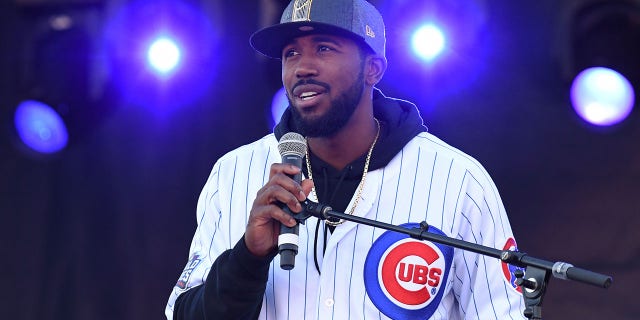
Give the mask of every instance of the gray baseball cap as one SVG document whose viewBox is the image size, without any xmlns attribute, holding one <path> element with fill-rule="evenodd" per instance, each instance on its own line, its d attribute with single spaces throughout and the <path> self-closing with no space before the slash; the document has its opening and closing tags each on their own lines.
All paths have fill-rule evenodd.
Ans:
<svg viewBox="0 0 640 320">
<path fill-rule="evenodd" d="M 320 33 L 333 34 L 352 38 L 356 41 L 360 41 L 371 49 L 377 55 L 385 57 L 385 29 L 382 17 L 375 7 L 365 0 L 292 0 L 283 12 L 280 23 L 257 31 L 250 38 L 251 46 L 257 51 L 269 57 L 276 58 L 281 58 L 282 50 L 288 41 L 301 36 Z"/>
</svg>

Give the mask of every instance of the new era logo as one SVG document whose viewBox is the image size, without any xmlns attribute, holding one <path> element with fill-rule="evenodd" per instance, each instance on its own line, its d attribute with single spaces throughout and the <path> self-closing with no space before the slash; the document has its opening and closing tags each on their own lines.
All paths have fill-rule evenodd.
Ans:
<svg viewBox="0 0 640 320">
<path fill-rule="evenodd" d="M 365 26 L 365 31 L 366 35 L 372 38 L 375 38 L 375 33 L 372 28 L 368 25 Z"/>
</svg>

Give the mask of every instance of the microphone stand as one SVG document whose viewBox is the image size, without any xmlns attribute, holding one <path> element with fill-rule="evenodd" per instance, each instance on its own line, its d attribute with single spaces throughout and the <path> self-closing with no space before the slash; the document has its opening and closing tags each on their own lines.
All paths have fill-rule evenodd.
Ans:
<svg viewBox="0 0 640 320">
<path fill-rule="evenodd" d="M 552 262 L 530 256 L 522 252 L 506 250 L 500 250 L 445 236 L 428 232 L 429 225 L 424 221 L 420 223 L 420 228 L 407 228 L 347 214 L 341 212 L 333 211 L 331 207 L 306 200 L 302 204 L 304 210 L 294 215 L 295 220 L 303 224 L 305 220 L 312 216 L 324 220 L 330 218 L 337 218 L 396 232 L 406 234 L 415 239 L 431 241 L 472 252 L 499 259 L 504 262 L 518 267 L 525 268 L 525 272 L 519 269 L 515 272 L 516 284 L 523 287 L 523 295 L 526 307 L 524 313 L 528 319 L 537 320 L 542 320 L 542 303 L 550 276 L 566 280 L 572 280 L 608 289 L 612 282 L 612 277 L 576 267 L 566 262 Z"/>
</svg>

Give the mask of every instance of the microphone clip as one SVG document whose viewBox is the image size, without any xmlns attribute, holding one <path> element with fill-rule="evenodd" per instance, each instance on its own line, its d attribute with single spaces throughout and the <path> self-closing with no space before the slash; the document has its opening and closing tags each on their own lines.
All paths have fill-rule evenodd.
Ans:
<svg viewBox="0 0 640 320">
<path fill-rule="evenodd" d="M 333 209 L 329 206 L 314 202 L 307 199 L 301 202 L 303 209 L 300 213 L 292 214 L 293 218 L 300 224 L 305 224 L 305 221 L 312 216 L 322 220 L 328 219 L 328 212 Z"/>
</svg>

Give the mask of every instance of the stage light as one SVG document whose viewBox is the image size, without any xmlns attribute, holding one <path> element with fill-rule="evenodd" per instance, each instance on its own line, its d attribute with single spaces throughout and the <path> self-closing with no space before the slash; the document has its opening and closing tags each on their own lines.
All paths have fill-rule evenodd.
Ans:
<svg viewBox="0 0 640 320">
<path fill-rule="evenodd" d="M 98 49 L 100 7 L 90 7 L 72 8 L 53 5 L 42 9 L 38 6 L 23 9 L 30 14 L 25 14 L 24 27 L 21 31 L 24 36 L 13 44 L 20 53 L 20 59 L 15 62 L 22 64 L 16 77 L 15 93 L 11 111 L 12 118 L 8 129 L 16 147 L 27 156 L 35 156 L 39 160 L 56 153 L 61 153 L 72 145 L 85 142 L 101 124 L 105 117 L 112 109 L 113 104 L 108 103 L 108 92 L 105 75 L 101 71 L 102 63 Z"/>
<path fill-rule="evenodd" d="M 379 9 L 384 17 L 387 28 L 387 59 L 391 62 L 379 87 L 395 95 L 402 96 L 417 103 L 424 113 L 439 100 L 447 96 L 454 95 L 475 82 L 482 73 L 489 68 L 488 58 L 495 45 L 491 43 L 494 39 L 488 29 L 488 12 L 485 0 L 466 0 L 463 5 L 455 1 L 435 0 L 431 1 L 380 1 Z"/>
<path fill-rule="evenodd" d="M 571 98 L 574 109 L 584 120 L 595 125 L 602 126 L 607 126 L 616 124 L 624 120 L 629 114 L 633 107 L 635 97 L 633 88 L 630 82 L 621 74 L 614 70 L 601 67 L 595 67 L 584 70 L 576 77 L 571 87 Z"/>
<path fill-rule="evenodd" d="M 137 0 L 123 3 L 107 20 L 104 28 L 106 56 L 110 78 L 124 101 L 140 107 L 151 108 L 160 116 L 170 114 L 172 110 L 192 104 L 205 94 L 215 77 L 220 74 L 216 69 L 217 61 L 214 56 L 217 33 L 213 26 L 209 11 L 205 11 L 197 2 L 168 0 Z"/>
<path fill-rule="evenodd" d="M 49 106 L 41 102 L 33 100 L 27 100 L 20 103 L 16 109 L 14 116 L 14 124 L 17 134 L 24 145 L 39 153 L 50 154 L 60 151 L 66 147 L 68 140 L 68 134 L 66 126 L 60 115 Z"/>
<path fill-rule="evenodd" d="M 566 74 L 567 82 L 571 81 L 570 95 L 573 108 L 582 119 L 597 126 L 611 126 L 621 122 L 629 117 L 635 103 L 634 88 L 640 86 L 640 8 L 640 4 L 629 1 L 591 1 L 578 6 L 570 12 L 568 40 Z"/>
<path fill-rule="evenodd" d="M 289 101 L 286 95 L 284 87 L 281 87 L 274 95 L 272 101 L 271 109 L 272 125 L 275 126 L 280 120 L 284 112 L 289 105 Z"/>
<path fill-rule="evenodd" d="M 442 52 L 445 47 L 446 42 L 445 37 L 440 28 L 433 24 L 422 25 L 418 30 L 417 29 L 414 33 L 411 40 L 413 49 L 416 54 L 423 59 L 428 62 L 432 61 Z"/>
<path fill-rule="evenodd" d="M 153 42 L 148 49 L 147 56 L 148 63 L 158 72 L 162 75 L 170 74 L 180 64 L 181 52 L 177 44 L 173 39 L 166 37 L 160 37 Z"/>
</svg>

